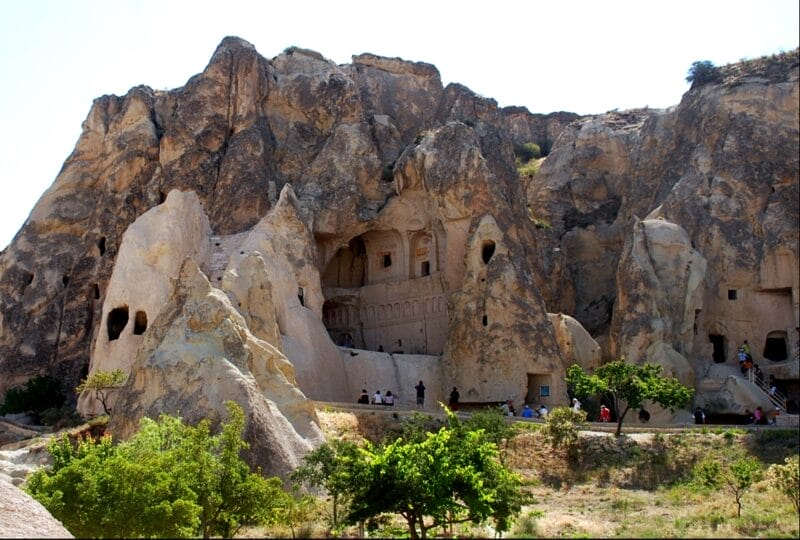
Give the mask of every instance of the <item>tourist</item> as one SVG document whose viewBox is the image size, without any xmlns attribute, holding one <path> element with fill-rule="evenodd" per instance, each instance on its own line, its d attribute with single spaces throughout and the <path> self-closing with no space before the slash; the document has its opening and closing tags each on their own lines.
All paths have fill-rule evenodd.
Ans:
<svg viewBox="0 0 800 540">
<path fill-rule="evenodd" d="M 450 394 L 449 399 L 449 406 L 452 411 L 457 411 L 459 406 L 459 401 L 460 395 L 456 387 L 454 386 Z"/>
<path fill-rule="evenodd" d="M 546 419 L 547 415 L 550 413 L 544 404 L 542 404 L 538 411 L 539 417 L 539 418 L 544 419 Z"/>
<path fill-rule="evenodd" d="M 534 414 L 534 412 L 528 404 L 524 404 L 523 409 L 521 415 L 524 418 L 533 418 Z"/>
<path fill-rule="evenodd" d="M 744 423 L 745 425 L 754 424 L 755 422 L 755 418 L 753 414 L 749 409 L 745 409 L 744 418 Z"/>
<path fill-rule="evenodd" d="M 694 412 L 694 418 L 695 424 L 705 424 L 705 415 L 702 409 L 698 406 L 696 408 Z"/>
<path fill-rule="evenodd" d="M 764 413 L 762 406 L 757 406 L 754 415 L 756 425 L 766 425 L 768 422 L 768 420 Z"/>
<path fill-rule="evenodd" d="M 394 397 L 391 391 L 392 390 L 387 390 L 387 391 L 383 399 L 383 404 L 387 406 L 393 406 L 394 404 Z"/>
<path fill-rule="evenodd" d="M 577 398 L 573 398 L 572 401 L 572 410 L 575 412 L 579 412 L 581 409 L 581 403 Z"/>
<path fill-rule="evenodd" d="M 381 394 L 380 390 L 377 390 L 373 397 L 372 402 L 372 404 L 382 404 L 383 402 L 383 398 Z"/>
<path fill-rule="evenodd" d="M 610 422 L 611 418 L 610 409 L 608 409 L 605 405 L 601 405 L 600 410 L 599 421 L 602 422 Z"/>
<path fill-rule="evenodd" d="M 356 403 L 363 404 L 369 404 L 370 401 L 368 393 L 366 389 L 362 389 L 361 394 L 358 399 Z"/>
<path fill-rule="evenodd" d="M 425 392 L 426 387 L 424 385 L 422 380 L 415 386 L 416 394 L 416 403 L 419 408 L 424 408 Z"/>
</svg>

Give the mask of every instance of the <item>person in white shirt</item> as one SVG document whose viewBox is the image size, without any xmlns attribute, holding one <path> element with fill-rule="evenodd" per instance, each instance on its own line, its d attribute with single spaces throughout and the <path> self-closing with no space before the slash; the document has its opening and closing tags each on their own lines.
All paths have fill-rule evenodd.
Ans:
<svg viewBox="0 0 800 540">
<path fill-rule="evenodd" d="M 372 404 L 383 404 L 383 398 L 381 394 L 380 390 L 377 390 L 373 397 L 372 402 Z"/>
<path fill-rule="evenodd" d="M 572 408 L 574 412 L 579 412 L 581 409 L 581 405 L 580 401 L 576 398 L 572 398 Z"/>
<path fill-rule="evenodd" d="M 545 406 L 546 405 L 541 405 L 541 406 L 538 412 L 539 414 L 539 418 L 544 419 L 547 417 L 549 411 L 548 410 Z"/>
</svg>

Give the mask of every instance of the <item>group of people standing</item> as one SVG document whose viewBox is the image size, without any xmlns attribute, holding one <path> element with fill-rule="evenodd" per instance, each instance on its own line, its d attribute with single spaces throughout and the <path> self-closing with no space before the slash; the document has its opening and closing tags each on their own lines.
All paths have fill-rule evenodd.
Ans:
<svg viewBox="0 0 800 540">
<path fill-rule="evenodd" d="M 390 406 L 394 406 L 397 400 L 396 396 L 392 392 L 391 390 L 387 390 L 385 394 L 381 394 L 381 390 L 377 390 L 371 398 L 366 389 L 362 389 L 361 393 L 357 400 L 357 403 L 362 404 L 369 404 Z M 426 389 L 421 379 L 418 384 L 415 386 L 417 406 L 421 408 L 424 406 L 425 392 Z M 454 386 L 454 391 L 456 390 Z"/>
</svg>

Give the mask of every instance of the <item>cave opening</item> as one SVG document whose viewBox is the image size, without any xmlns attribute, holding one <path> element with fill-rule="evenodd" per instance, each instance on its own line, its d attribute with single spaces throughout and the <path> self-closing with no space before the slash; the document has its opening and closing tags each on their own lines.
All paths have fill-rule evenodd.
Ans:
<svg viewBox="0 0 800 540">
<path fill-rule="evenodd" d="M 108 315 L 107 322 L 107 329 L 109 341 L 117 340 L 128 323 L 129 317 L 129 309 L 127 305 L 118 307 L 111 310 Z"/>
<path fill-rule="evenodd" d="M 788 359 L 787 335 L 786 332 L 777 331 L 775 332 L 770 332 L 766 338 L 762 356 L 766 359 L 773 361 L 782 361 Z"/>
<path fill-rule="evenodd" d="M 714 334 L 709 334 L 708 337 L 709 341 L 712 343 L 713 349 L 712 358 L 715 363 L 724 363 L 726 360 L 726 338 L 724 335 Z"/>
<path fill-rule="evenodd" d="M 481 253 L 482 259 L 484 264 L 488 264 L 494 255 L 496 246 L 495 242 L 491 240 L 488 240 L 483 243 Z"/>
<path fill-rule="evenodd" d="M 136 312 L 134 320 L 134 335 L 142 335 L 146 331 L 148 322 L 146 312 L 140 310 Z"/>
</svg>

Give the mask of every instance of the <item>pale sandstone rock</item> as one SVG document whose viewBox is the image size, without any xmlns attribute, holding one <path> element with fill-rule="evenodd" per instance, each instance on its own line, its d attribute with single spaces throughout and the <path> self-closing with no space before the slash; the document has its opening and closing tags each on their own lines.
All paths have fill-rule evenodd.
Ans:
<svg viewBox="0 0 800 540">
<path fill-rule="evenodd" d="M 574 364 L 581 366 L 585 372 L 590 372 L 601 365 L 602 357 L 600 346 L 580 324 L 576 319 L 562 313 L 548 313 L 548 317 L 554 328 L 556 340 L 564 362 L 565 369 Z"/>
<path fill-rule="evenodd" d="M 292 342 L 284 347 L 288 357 L 294 365 L 301 388 L 312 399 L 331 400 L 346 394 L 349 388 L 337 348 L 331 340 L 321 320 L 323 299 L 319 274 L 316 264 L 316 249 L 310 230 L 297 211 L 298 202 L 291 187 L 286 185 L 276 206 L 256 225 L 228 264 L 228 272 L 236 269 L 253 253 L 259 254 L 266 266 L 266 273 L 272 286 L 272 301 L 279 331 Z"/>
<path fill-rule="evenodd" d="M 378 389 L 383 396 L 390 390 L 395 397 L 395 407 L 408 409 L 416 407 L 416 387 L 421 379 L 426 388 L 425 395 L 424 410 L 442 412 L 439 403 L 447 403 L 450 388 L 445 389 L 442 374 L 441 356 L 424 355 L 394 354 L 344 348 L 341 351 L 342 360 L 350 382 L 350 401 L 355 402 L 364 388 L 372 397 Z"/>
<path fill-rule="evenodd" d="M 313 406 L 297 387 L 293 366 L 278 349 L 250 334 L 244 321 L 221 290 L 213 288 L 191 259 L 185 260 L 176 283 L 176 287 L 160 317 L 155 321 L 139 352 L 126 385 L 119 391 L 116 412 L 112 414 L 109 426 L 115 436 L 126 438 L 136 431 L 141 416 L 156 417 L 162 412 L 180 416 L 191 424 L 208 417 L 216 425 L 226 419 L 224 402 L 231 399 L 243 407 L 247 420 L 245 438 L 251 444 L 245 458 L 253 465 L 261 467 L 267 473 L 284 477 L 299 464 L 302 456 L 323 440 Z"/>
<path fill-rule="evenodd" d="M 17 487 L 0 478 L 0 538 L 73 538 L 72 534 L 37 501 Z"/>
<path fill-rule="evenodd" d="M 165 202 L 142 215 L 125 231 L 103 305 L 101 324 L 94 346 L 89 372 L 121 370 L 128 374 L 149 324 L 158 317 L 172 291 L 172 281 L 179 272 L 184 259 L 189 257 L 201 265 L 207 264 L 210 249 L 209 242 L 210 229 L 205 214 L 195 193 L 173 190 L 167 197 Z M 89 391 L 80 397 L 78 409 L 83 415 L 92 416 L 103 413 L 102 406 Z M 113 395 L 110 403 L 113 408 Z"/>
</svg>

